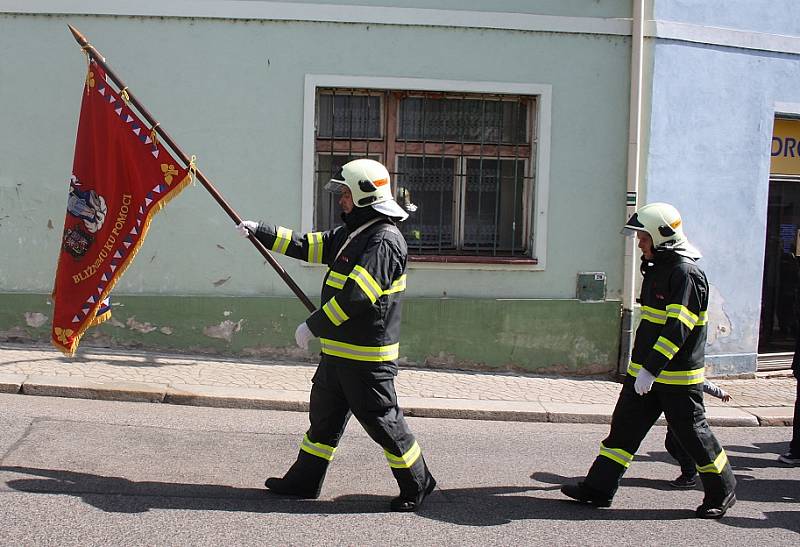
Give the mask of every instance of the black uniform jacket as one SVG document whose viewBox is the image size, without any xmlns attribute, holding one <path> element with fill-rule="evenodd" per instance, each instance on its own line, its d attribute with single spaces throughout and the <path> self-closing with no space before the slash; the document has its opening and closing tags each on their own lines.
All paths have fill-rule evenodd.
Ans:
<svg viewBox="0 0 800 547">
<path fill-rule="evenodd" d="M 406 277 L 407 246 L 404 238 L 392 221 L 384 217 L 379 217 L 349 242 L 339 253 L 351 232 L 343 225 L 331 231 L 297 234 L 283 227 L 261 223 L 256 232 L 257 238 L 269 249 L 297 259 L 328 265 L 321 292 L 321 308 L 312 313 L 306 321 L 312 333 L 320 339 L 323 363 L 357 366 L 378 371 L 396 373 L 399 345 L 401 314 L 401 296 L 405 289 Z"/>
<path fill-rule="evenodd" d="M 681 256 L 671 251 L 659 251 L 651 261 L 643 260 L 643 279 L 640 298 L 641 308 L 641 321 L 637 329 L 628 374 L 635 377 L 643 367 L 656 377 L 654 389 L 672 389 L 701 388 L 704 380 L 704 367 L 709 289 L 705 274 L 692 259 Z"/>
</svg>

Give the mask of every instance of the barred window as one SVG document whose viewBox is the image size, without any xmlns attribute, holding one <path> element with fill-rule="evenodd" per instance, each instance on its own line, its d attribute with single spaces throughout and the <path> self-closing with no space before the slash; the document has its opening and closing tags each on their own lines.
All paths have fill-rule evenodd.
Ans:
<svg viewBox="0 0 800 547">
<path fill-rule="evenodd" d="M 316 93 L 315 146 L 315 227 L 320 230 L 329 229 L 340 222 L 335 197 L 322 188 L 343 164 L 355 158 L 368 157 L 384 163 L 392 176 L 393 189 L 400 205 L 416 205 L 409 219 L 399 225 L 408 243 L 410 255 L 430 259 L 465 256 L 496 258 L 530 258 L 533 167 L 535 96 L 328 88 L 318 88 Z"/>
</svg>

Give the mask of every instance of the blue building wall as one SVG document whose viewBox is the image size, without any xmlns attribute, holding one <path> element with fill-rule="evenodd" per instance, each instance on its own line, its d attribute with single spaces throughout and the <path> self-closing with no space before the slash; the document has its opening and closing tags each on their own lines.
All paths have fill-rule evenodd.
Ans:
<svg viewBox="0 0 800 547">
<path fill-rule="evenodd" d="M 699 2 L 677 1 L 655 3 L 656 19 L 692 23 L 698 36 L 707 30 L 711 44 L 656 38 L 653 46 L 652 89 L 645 190 L 647 201 L 671 201 L 681 210 L 688 235 L 705 255 L 702 262 L 712 286 L 709 337 L 709 364 L 719 373 L 753 372 L 756 367 L 764 255 L 772 127 L 776 112 L 800 103 L 800 55 L 713 44 L 716 27 L 775 34 L 800 34 L 800 8 L 796 2 L 726 1 Z"/>
</svg>

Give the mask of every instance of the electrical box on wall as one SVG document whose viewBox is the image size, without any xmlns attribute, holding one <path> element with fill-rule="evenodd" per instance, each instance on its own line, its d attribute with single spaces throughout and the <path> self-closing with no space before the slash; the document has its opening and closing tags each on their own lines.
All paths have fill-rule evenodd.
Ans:
<svg viewBox="0 0 800 547">
<path fill-rule="evenodd" d="M 577 279 L 577 299 L 581 301 L 601 301 L 605 300 L 606 292 L 606 274 L 603 272 L 579 272 Z"/>
</svg>

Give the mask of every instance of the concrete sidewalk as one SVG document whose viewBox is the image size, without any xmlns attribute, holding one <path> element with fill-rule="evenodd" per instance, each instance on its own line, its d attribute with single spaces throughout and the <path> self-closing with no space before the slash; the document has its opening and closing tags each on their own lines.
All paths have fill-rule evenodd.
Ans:
<svg viewBox="0 0 800 547">
<path fill-rule="evenodd" d="M 67 357 L 54 349 L 0 343 L 0 392 L 33 395 L 152 402 L 203 406 L 306 411 L 315 364 L 257 360 L 224 360 L 202 355 L 186 356 L 85 348 L 74 358 Z M 621 385 L 602 377 L 562 377 L 402 368 L 395 382 L 400 403 L 408 416 L 550 422 L 608 423 Z M 733 396 L 728 405 L 712 397 L 705 397 L 710 424 L 720 426 L 791 425 L 796 391 L 795 379 L 789 375 L 771 374 L 750 379 L 722 380 L 716 382 Z"/>
</svg>

